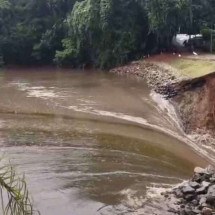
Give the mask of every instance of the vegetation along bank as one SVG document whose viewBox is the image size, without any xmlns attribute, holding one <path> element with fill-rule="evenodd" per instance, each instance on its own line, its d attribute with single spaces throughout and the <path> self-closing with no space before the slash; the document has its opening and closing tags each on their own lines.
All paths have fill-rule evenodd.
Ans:
<svg viewBox="0 0 215 215">
<path fill-rule="evenodd" d="M 213 29 L 215 18 L 214 12 L 215 4 L 214 0 L 205 0 L 207 1 L 196 0 L 103 0 L 0 0 L 0 52 L 1 64 L 19 64 L 23 65 L 48 64 L 56 64 L 60 66 L 67 66 L 87 68 L 92 66 L 107 69 L 118 66 L 130 61 L 142 58 L 145 55 L 149 55 L 163 51 L 169 51 L 175 49 L 171 42 L 174 35 L 179 34 L 202 34 L 204 39 L 197 44 L 206 50 L 213 49 Z M 186 40 L 186 45 L 192 47 L 196 41 L 190 42 Z"/>
</svg>

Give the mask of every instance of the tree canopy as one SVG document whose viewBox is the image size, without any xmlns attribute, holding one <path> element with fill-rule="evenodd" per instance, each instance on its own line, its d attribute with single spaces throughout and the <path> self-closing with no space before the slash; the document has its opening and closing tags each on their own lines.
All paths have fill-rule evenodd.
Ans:
<svg viewBox="0 0 215 215">
<path fill-rule="evenodd" d="M 171 45 L 172 36 L 178 33 L 187 33 L 191 34 L 198 33 L 203 29 L 210 29 L 214 28 L 215 16 L 213 12 L 215 8 L 215 4 L 213 0 L 136 0 L 0 0 L 0 55 L 6 64 L 45 64 L 56 63 L 63 66 L 82 66 L 91 65 L 102 68 L 108 68 L 119 65 L 148 53 L 163 50 L 168 50 Z"/>
</svg>

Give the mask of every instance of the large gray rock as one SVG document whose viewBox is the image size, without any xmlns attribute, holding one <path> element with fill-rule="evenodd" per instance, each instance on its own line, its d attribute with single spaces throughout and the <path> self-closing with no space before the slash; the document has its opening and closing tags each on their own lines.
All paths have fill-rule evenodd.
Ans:
<svg viewBox="0 0 215 215">
<path fill-rule="evenodd" d="M 178 213 L 181 215 L 196 215 L 196 213 L 192 210 L 194 209 L 189 206 L 185 206 L 185 208 L 181 209 L 182 210 Z"/>
<path fill-rule="evenodd" d="M 209 165 L 206 169 L 206 174 L 210 174 L 211 175 L 215 174 L 215 168 L 211 165 Z"/>
<path fill-rule="evenodd" d="M 199 201 L 199 205 L 201 205 L 205 204 L 207 200 L 206 196 L 202 196 Z"/>
<path fill-rule="evenodd" d="M 191 204 L 194 206 L 198 206 L 199 203 L 197 199 L 193 199 L 195 200 L 192 200 Z"/>
<path fill-rule="evenodd" d="M 188 202 L 190 202 L 195 199 L 196 195 L 195 197 L 195 193 L 191 194 L 188 194 L 184 196 L 184 199 Z"/>
<path fill-rule="evenodd" d="M 199 215 L 201 214 L 201 212 L 198 208 L 194 208 L 192 211 L 196 214 L 200 214 Z"/>
<path fill-rule="evenodd" d="M 207 188 L 212 184 L 209 182 L 203 181 L 201 185 L 203 186 L 201 187 L 205 187 Z"/>
<path fill-rule="evenodd" d="M 210 195 L 206 197 L 206 203 L 212 206 L 214 206 L 215 204 L 215 196 L 210 196 Z"/>
<path fill-rule="evenodd" d="M 196 194 L 200 195 L 201 194 L 206 194 L 207 192 L 208 187 L 205 187 L 203 186 L 201 187 L 196 190 Z"/>
<path fill-rule="evenodd" d="M 212 215 L 212 209 L 205 207 L 204 209 L 203 207 L 202 214 L 203 215 Z"/>
<path fill-rule="evenodd" d="M 183 194 L 181 190 L 180 189 L 176 189 L 175 191 L 174 189 L 174 193 L 177 198 L 182 198 L 183 196 Z"/>
<path fill-rule="evenodd" d="M 207 195 L 210 196 L 215 197 L 215 185 L 213 185 L 209 187 L 208 190 Z"/>
<path fill-rule="evenodd" d="M 194 170 L 194 173 L 197 174 L 206 174 L 206 169 L 204 169 L 200 167 L 196 167 Z"/>
<path fill-rule="evenodd" d="M 188 185 L 186 185 L 182 188 L 182 192 L 185 194 L 191 194 L 195 193 L 195 189 Z"/>
<path fill-rule="evenodd" d="M 210 179 L 211 184 L 212 183 L 215 183 L 215 176 L 212 176 Z"/>
<path fill-rule="evenodd" d="M 182 184 L 178 187 L 174 189 L 172 193 L 170 193 L 174 196 L 170 198 L 175 198 L 179 200 L 177 204 L 178 207 L 176 212 L 180 215 L 215 215 L 215 171 L 214 167 L 210 166 L 205 169 L 198 167 L 195 168 L 193 178 L 188 182 L 186 182 Z M 167 200 L 169 200 L 170 199 L 168 197 Z"/>
<path fill-rule="evenodd" d="M 199 188 L 200 186 L 200 184 L 194 181 L 195 182 L 190 181 L 189 183 L 189 187 L 190 186 L 195 189 Z"/>
<path fill-rule="evenodd" d="M 195 173 L 192 179 L 192 181 L 198 182 L 198 183 L 202 182 L 203 175 L 196 173 Z"/>
<path fill-rule="evenodd" d="M 212 184 L 209 182 L 204 181 L 201 183 L 201 187 L 197 189 L 196 190 L 196 194 L 198 195 L 202 194 L 206 194 L 208 190 L 208 187 Z"/>
</svg>

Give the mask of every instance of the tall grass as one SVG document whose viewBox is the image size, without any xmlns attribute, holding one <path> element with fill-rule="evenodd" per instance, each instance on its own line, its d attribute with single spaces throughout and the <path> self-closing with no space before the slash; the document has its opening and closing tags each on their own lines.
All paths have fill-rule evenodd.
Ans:
<svg viewBox="0 0 215 215">
<path fill-rule="evenodd" d="M 29 193 L 27 187 L 26 182 L 24 177 L 21 178 L 17 176 L 15 171 L 13 167 L 11 165 L 7 166 L 0 167 L 0 204 L 1 208 L 0 209 L 0 213 L 3 215 L 30 215 L 39 214 L 39 212 L 35 211 L 34 210 L 32 204 L 32 203 L 29 197 Z"/>
</svg>

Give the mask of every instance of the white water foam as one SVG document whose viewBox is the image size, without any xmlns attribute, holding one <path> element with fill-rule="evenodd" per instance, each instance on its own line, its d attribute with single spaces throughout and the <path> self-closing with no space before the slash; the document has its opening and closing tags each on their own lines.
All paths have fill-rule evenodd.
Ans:
<svg viewBox="0 0 215 215">
<path fill-rule="evenodd" d="M 173 105 L 166 99 L 160 94 L 156 93 L 157 92 L 152 91 L 150 95 L 153 100 L 157 105 L 157 108 L 156 108 L 162 115 L 164 112 L 166 113 L 168 117 L 165 118 L 168 122 L 174 126 L 178 126 L 177 127 L 183 134 L 182 124 L 181 124 L 175 109 Z"/>
<path fill-rule="evenodd" d="M 170 209 L 173 203 L 174 205 L 174 199 L 171 203 L 165 201 L 167 200 L 163 197 L 162 193 L 165 193 L 171 190 L 175 187 L 179 186 L 180 185 L 165 184 L 151 183 L 147 188 L 146 193 L 144 196 L 138 195 L 138 191 L 136 190 L 129 189 L 125 189 L 120 192 L 121 195 L 124 196 L 124 201 L 123 199 L 122 203 L 124 207 L 125 214 L 134 215 L 147 215 L 151 214 L 162 215 L 172 215 L 172 213 L 168 211 L 169 207 Z"/>
<path fill-rule="evenodd" d="M 198 153 L 201 155 L 203 155 L 207 158 L 210 159 L 211 162 L 215 162 L 215 157 L 212 157 L 209 152 L 197 144 L 187 137 L 187 135 L 181 130 L 181 134 L 179 134 L 169 129 L 165 128 L 155 125 L 148 123 L 144 118 L 131 116 L 126 114 L 113 112 L 105 111 L 94 109 L 91 107 L 84 107 L 84 108 L 76 106 L 71 106 L 67 107 L 64 107 L 75 111 L 78 112 L 88 113 L 100 116 L 105 116 L 112 117 L 118 119 L 120 119 L 134 123 L 136 123 L 147 127 L 161 132 L 169 135 L 183 142 L 185 142 L 190 146 Z"/>
<path fill-rule="evenodd" d="M 128 207 L 133 209 L 137 209 L 141 207 L 142 207 L 146 200 L 146 198 L 142 196 L 138 196 L 137 193 L 137 191 L 130 189 L 125 189 L 120 192 L 120 195 L 124 196 L 124 199 L 122 203 Z"/>
<path fill-rule="evenodd" d="M 214 152 L 215 140 L 215 139 L 210 136 L 210 134 L 204 132 L 200 134 L 202 132 L 194 132 L 193 134 L 189 135 L 186 134 L 183 129 L 182 123 L 180 123 L 180 120 L 174 106 L 167 100 L 161 95 L 156 93 L 154 92 L 155 91 L 151 92 L 151 98 L 157 103 L 158 107 L 158 111 L 162 113 L 162 112 L 166 111 L 166 112 L 170 119 L 169 121 L 171 124 L 171 119 L 177 127 L 181 133 L 182 137 L 182 141 L 183 140 L 197 152 L 201 155 L 202 155 L 206 158 L 211 162 L 214 163 L 215 161 L 215 155 L 211 154 L 211 152 Z"/>
<path fill-rule="evenodd" d="M 24 82 L 14 82 L 9 85 L 13 86 L 17 86 L 21 91 L 26 91 L 27 93 L 27 97 L 33 97 L 47 99 L 52 98 L 56 98 L 61 97 L 58 93 L 57 94 L 53 87 L 51 87 L 47 88 L 43 86 L 39 86 L 33 87 L 34 86 L 29 86 L 29 84 Z"/>
</svg>

